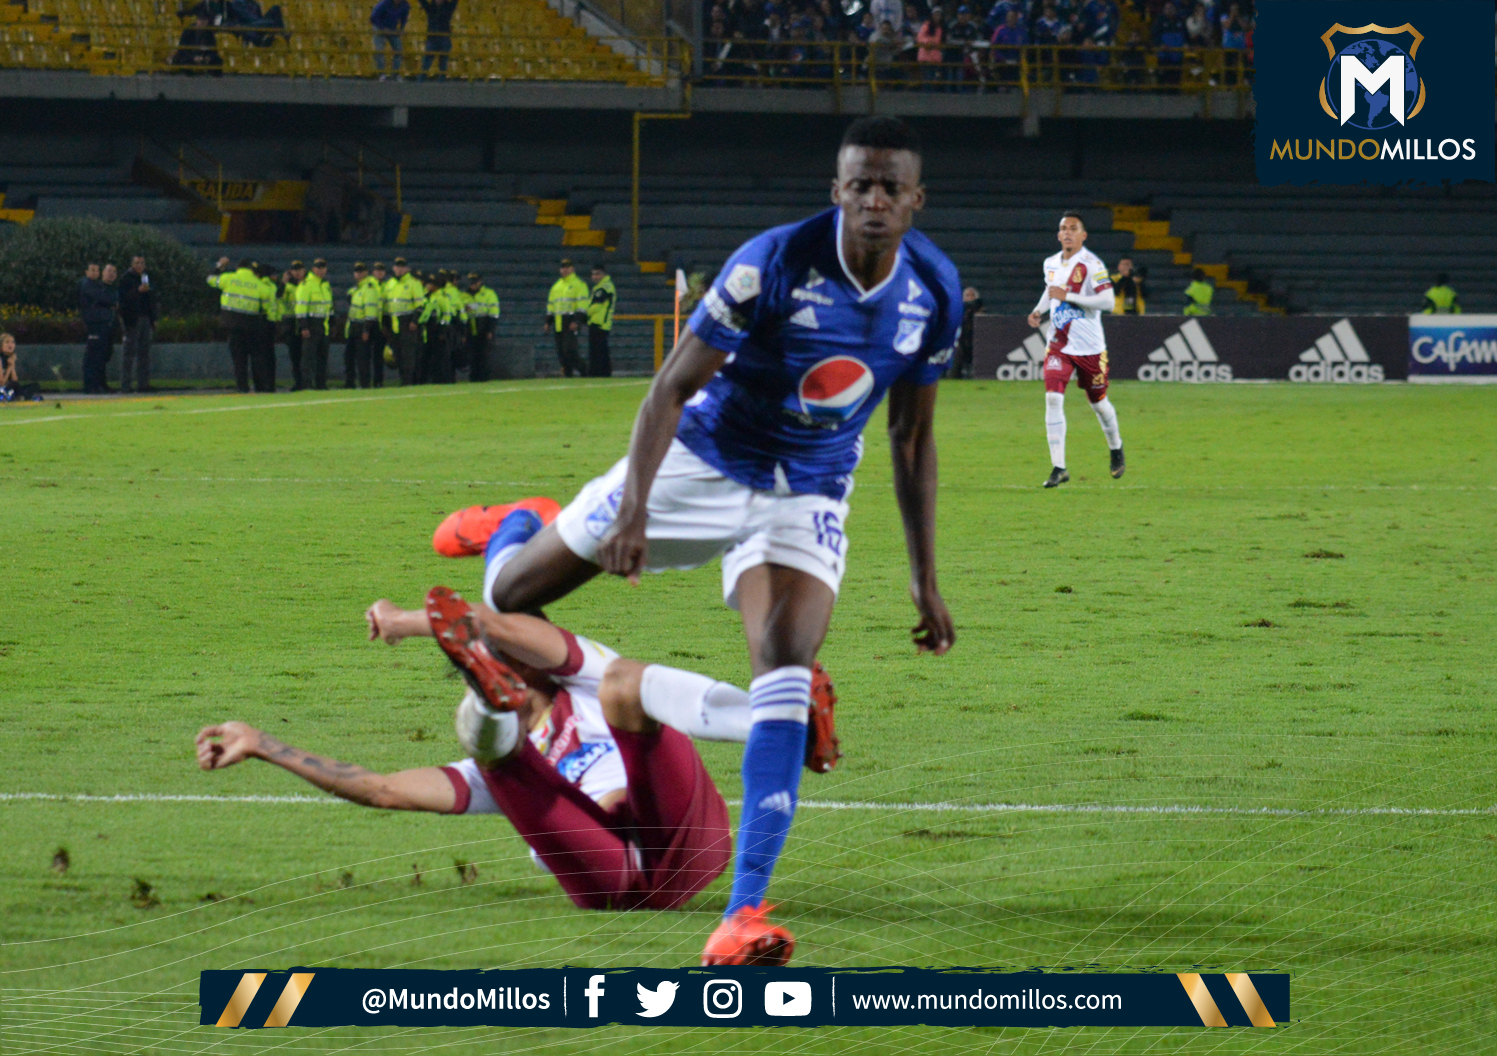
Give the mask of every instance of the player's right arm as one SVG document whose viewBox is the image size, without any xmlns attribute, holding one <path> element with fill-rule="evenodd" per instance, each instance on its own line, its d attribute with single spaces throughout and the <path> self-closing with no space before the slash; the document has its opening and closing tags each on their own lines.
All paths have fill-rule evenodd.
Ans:
<svg viewBox="0 0 1497 1056">
<path fill-rule="evenodd" d="M 1032 327 L 1038 328 L 1043 320 L 1043 314 L 1050 308 L 1051 297 L 1047 279 L 1046 288 L 1027 319 L 1028 324 Z"/>
<path fill-rule="evenodd" d="M 441 768 L 429 767 L 382 775 L 359 766 L 302 751 L 244 723 L 233 721 L 204 727 L 196 737 L 197 760 L 202 770 L 220 770 L 249 758 L 259 758 L 287 770 L 323 790 L 356 803 L 375 808 L 450 813 L 457 803 L 453 785 Z"/>
<path fill-rule="evenodd" d="M 521 613 L 500 613 L 482 604 L 474 604 L 473 613 L 481 631 L 507 654 L 524 663 L 546 671 L 560 667 L 569 659 L 569 644 L 564 633 L 548 621 Z M 423 609 L 405 610 L 384 598 L 369 607 L 365 614 L 371 640 L 382 640 L 393 646 L 408 637 L 433 637 L 430 620 Z"/>
<path fill-rule="evenodd" d="M 637 583 L 644 566 L 647 546 L 645 532 L 648 495 L 659 467 L 675 437 L 685 403 L 710 381 L 726 360 L 728 354 L 712 347 L 688 328 L 654 380 L 636 418 L 629 447 L 627 475 L 614 527 L 599 549 L 598 559 L 602 569 Z"/>
</svg>

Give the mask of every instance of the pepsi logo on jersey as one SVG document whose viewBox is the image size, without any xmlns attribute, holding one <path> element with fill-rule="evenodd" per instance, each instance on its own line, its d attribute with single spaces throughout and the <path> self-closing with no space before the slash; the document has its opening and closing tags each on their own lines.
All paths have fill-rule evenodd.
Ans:
<svg viewBox="0 0 1497 1056">
<path fill-rule="evenodd" d="M 852 418 L 872 391 L 874 386 L 874 375 L 867 365 L 855 357 L 842 355 L 824 359 L 813 366 L 802 375 L 797 389 L 800 411 L 818 424 L 835 426 Z"/>
</svg>

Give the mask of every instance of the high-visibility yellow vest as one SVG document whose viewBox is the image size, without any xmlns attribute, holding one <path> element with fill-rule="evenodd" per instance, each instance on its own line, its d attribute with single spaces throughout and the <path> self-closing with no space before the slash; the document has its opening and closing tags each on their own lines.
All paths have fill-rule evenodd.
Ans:
<svg viewBox="0 0 1497 1056">
<path fill-rule="evenodd" d="M 476 294 L 471 294 L 465 306 L 465 312 L 468 318 L 471 332 L 477 333 L 478 319 L 487 318 L 497 320 L 500 316 L 500 303 L 496 293 L 487 286 L 482 286 Z"/>
<path fill-rule="evenodd" d="M 398 317 L 412 314 L 420 310 L 426 300 L 423 285 L 412 275 L 408 272 L 406 275 L 392 278 L 386 281 L 384 292 L 385 298 L 385 313 Z"/>
<path fill-rule="evenodd" d="M 265 289 L 262 281 L 249 267 L 242 267 L 234 271 L 208 275 L 207 283 L 220 291 L 220 308 L 224 311 L 247 315 L 267 315 Z"/>
<path fill-rule="evenodd" d="M 314 320 L 320 322 L 326 333 L 333 305 L 331 285 L 325 280 L 310 272 L 298 286 L 295 299 L 296 318 L 303 328 L 309 328 L 308 324 Z"/>
<path fill-rule="evenodd" d="M 1425 294 L 1426 299 L 1432 307 L 1426 306 L 1421 314 L 1462 314 L 1462 310 L 1457 301 L 1458 296 L 1456 291 L 1448 285 L 1437 285 L 1427 290 Z"/>
<path fill-rule="evenodd" d="M 587 309 L 588 321 L 590 325 L 606 331 L 611 331 L 616 302 L 616 289 L 611 279 L 606 274 L 603 279 L 592 288 L 590 299 Z"/>
<path fill-rule="evenodd" d="M 549 292 L 546 312 L 552 318 L 555 330 L 560 333 L 568 316 L 585 313 L 590 299 L 590 292 L 585 282 L 574 274 L 559 279 L 554 283 Z"/>
<path fill-rule="evenodd" d="M 1211 314 L 1211 306 L 1214 295 L 1214 287 L 1202 280 L 1193 280 L 1186 289 L 1185 293 L 1190 302 L 1184 309 L 1183 314 L 1188 315 L 1203 316 Z"/>
</svg>

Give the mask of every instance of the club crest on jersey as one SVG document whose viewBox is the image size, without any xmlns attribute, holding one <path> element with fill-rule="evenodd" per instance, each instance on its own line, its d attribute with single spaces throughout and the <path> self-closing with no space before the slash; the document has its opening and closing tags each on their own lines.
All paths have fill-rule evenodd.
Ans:
<svg viewBox="0 0 1497 1056">
<path fill-rule="evenodd" d="M 1085 280 L 1086 276 L 1086 268 L 1084 264 L 1078 263 L 1073 267 L 1069 281 L 1070 284 L 1076 286 L 1078 290 Z"/>
<path fill-rule="evenodd" d="M 752 265 L 738 264 L 733 267 L 723 285 L 724 289 L 734 301 L 741 304 L 757 296 L 761 289 L 760 269 Z"/>
<path fill-rule="evenodd" d="M 855 357 L 842 355 L 821 360 L 802 375 L 798 387 L 799 417 L 810 420 L 810 424 L 835 426 L 852 418 L 873 390 L 875 376 L 866 364 Z"/>
<path fill-rule="evenodd" d="M 919 351 L 922 343 L 926 324 L 924 320 L 918 319 L 900 319 L 893 345 L 894 350 L 903 355 L 913 355 Z"/>
</svg>

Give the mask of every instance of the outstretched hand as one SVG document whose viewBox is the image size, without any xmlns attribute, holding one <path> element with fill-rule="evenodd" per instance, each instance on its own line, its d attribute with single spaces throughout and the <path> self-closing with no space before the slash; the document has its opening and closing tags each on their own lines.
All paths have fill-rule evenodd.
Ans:
<svg viewBox="0 0 1497 1056">
<path fill-rule="evenodd" d="M 196 736 L 196 754 L 199 767 L 204 770 L 224 769 L 252 756 L 259 742 L 260 731 L 244 722 L 232 721 L 204 727 Z"/>
<path fill-rule="evenodd" d="M 955 640 L 954 623 L 944 601 L 934 589 L 923 592 L 912 587 L 912 596 L 920 616 L 920 622 L 910 631 L 918 652 L 930 652 L 939 657 L 949 651 Z"/>
</svg>

